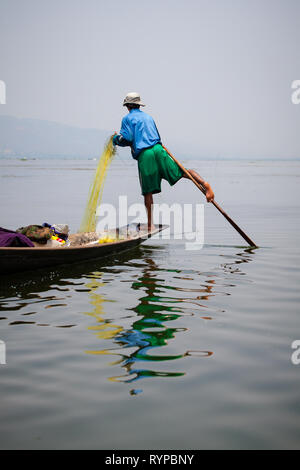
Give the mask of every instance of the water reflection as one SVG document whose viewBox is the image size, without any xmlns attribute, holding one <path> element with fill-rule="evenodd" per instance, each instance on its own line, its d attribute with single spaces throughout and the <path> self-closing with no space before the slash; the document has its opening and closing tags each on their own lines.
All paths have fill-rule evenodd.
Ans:
<svg viewBox="0 0 300 470">
<path fill-rule="evenodd" d="M 148 354 L 152 349 L 162 347 L 167 345 L 169 340 L 175 337 L 175 334 L 186 329 L 182 328 L 170 328 L 163 323 L 178 319 L 180 315 L 174 312 L 176 308 L 156 304 L 157 300 L 155 293 L 160 290 L 159 285 L 162 279 L 158 279 L 156 273 L 158 268 L 153 260 L 149 258 L 144 258 L 145 263 L 141 274 L 137 281 L 132 283 L 131 288 L 135 290 L 144 290 L 146 294 L 139 299 L 139 303 L 135 308 L 129 309 L 136 313 L 134 317 L 138 316 L 138 320 L 134 321 L 130 329 L 125 329 L 120 326 L 113 325 L 103 318 L 103 299 L 101 295 L 97 294 L 92 291 L 90 295 L 92 298 L 91 302 L 94 306 L 93 312 L 88 314 L 94 316 L 100 324 L 92 328 L 97 330 L 101 330 L 99 337 L 104 338 L 114 339 L 114 343 L 121 347 L 122 351 L 121 354 L 113 348 L 96 351 L 87 351 L 93 354 L 111 354 L 119 356 L 119 359 L 112 364 L 120 364 L 126 371 L 125 375 L 109 377 L 111 381 L 118 381 L 131 382 L 142 377 L 164 376 L 171 377 L 184 375 L 184 372 L 171 372 L 157 371 L 150 369 L 135 367 L 139 363 L 153 361 L 157 362 L 162 361 L 168 361 L 184 357 L 184 354 L 170 355 L 160 355 Z M 93 289 L 100 287 L 102 283 L 95 282 L 86 284 Z"/>
<path fill-rule="evenodd" d="M 109 373 L 107 379 L 114 382 L 131 383 L 148 377 L 165 378 L 183 377 L 186 373 L 185 361 L 192 357 L 206 358 L 213 355 L 213 351 L 205 348 L 194 349 L 193 344 L 188 342 L 190 349 L 186 350 L 181 345 L 189 331 L 198 328 L 199 321 L 213 321 L 219 312 L 225 312 L 221 296 L 231 295 L 233 287 L 237 284 L 235 276 L 245 275 L 242 265 L 253 260 L 253 249 L 241 249 L 236 252 L 222 250 L 217 256 L 223 260 L 209 272 L 203 272 L 193 269 L 172 269 L 159 261 L 157 250 L 164 251 L 167 247 L 147 245 L 127 254 L 123 254 L 113 259 L 80 266 L 57 269 L 40 276 L 22 275 L 19 280 L 13 279 L 13 285 L 6 284 L 0 305 L 0 320 L 8 321 L 8 325 L 16 325 L 28 327 L 32 325 L 68 328 L 75 326 L 65 314 L 71 308 L 75 292 L 82 302 L 87 300 L 91 307 L 82 312 L 92 318 L 92 325 L 87 327 L 99 340 L 100 348 L 84 351 L 92 355 L 109 355 L 115 358 L 109 365 L 110 370 L 121 368 L 122 373 L 115 374 Z M 126 282 L 129 288 L 127 299 L 131 301 L 138 295 L 138 300 L 135 306 L 123 306 L 122 296 L 119 292 L 120 282 Z M 113 318 L 109 318 L 108 302 L 117 302 L 113 311 Z M 47 308 L 47 323 L 33 320 L 43 315 Z M 126 318 L 114 315 L 125 309 L 128 313 Z M 143 389 L 133 389 L 129 392 L 133 395 L 141 393 Z M 117 300 L 112 300 L 115 291 Z M 191 317 L 196 320 L 191 323 Z"/>
<path fill-rule="evenodd" d="M 101 339 L 110 339 L 115 337 L 123 328 L 120 326 L 116 325 L 105 319 L 105 315 L 104 311 L 103 304 L 106 301 L 102 295 L 96 292 L 97 288 L 104 286 L 105 284 L 97 279 L 97 278 L 101 279 L 102 273 L 98 272 L 94 273 L 95 278 L 87 283 L 86 282 L 86 287 L 88 288 L 87 292 L 89 292 L 90 302 L 94 307 L 92 312 L 84 312 L 88 315 L 92 317 L 96 320 L 97 324 L 93 326 L 88 327 L 88 329 L 95 331 L 98 338 Z M 107 351 L 88 351 L 89 353 L 94 354 L 103 354 Z"/>
<path fill-rule="evenodd" d="M 87 351 L 91 354 L 101 354 L 114 355 L 119 358 L 110 365 L 118 365 L 124 370 L 123 374 L 109 377 L 109 381 L 129 383 L 148 377 L 180 377 L 186 374 L 180 361 L 180 370 L 161 370 L 158 364 L 163 362 L 167 363 L 190 356 L 207 357 L 212 355 L 214 351 L 200 350 L 190 350 L 171 354 L 167 352 L 169 343 L 176 342 L 176 336 L 189 330 L 184 326 L 176 327 L 176 320 L 184 321 L 184 317 L 196 315 L 205 320 L 211 320 L 212 316 L 199 314 L 202 310 L 207 308 L 211 297 L 218 295 L 216 280 L 211 275 L 203 280 L 203 274 L 193 270 L 187 275 L 179 270 L 161 269 L 150 255 L 152 251 L 148 248 L 143 250 L 143 254 L 138 265 L 140 276 L 130 284 L 131 289 L 142 293 L 136 306 L 127 310 L 134 312 L 134 321 L 129 329 L 112 323 L 105 316 L 103 309 L 104 298 L 94 291 L 105 284 L 95 280 L 85 285 L 90 288 L 91 303 L 94 307 L 93 311 L 87 314 L 95 317 L 98 325 L 90 328 L 96 330 L 99 338 L 113 340 L 114 346 L 96 351 Z M 221 265 L 223 272 L 244 274 L 238 266 L 242 263 L 248 263 L 252 258 L 252 249 L 245 249 L 238 253 L 228 256 L 229 260 Z M 170 279 L 175 285 L 177 279 L 191 282 L 195 286 L 195 279 L 201 275 L 201 287 L 185 287 L 170 285 Z M 141 389 L 134 389 L 129 392 L 133 395 L 141 393 Z M 182 293 L 194 293 L 199 294 L 194 296 L 182 296 Z M 174 296 L 164 295 L 169 291 L 174 291 Z M 190 303 L 193 307 L 185 305 Z M 167 278 L 168 284 L 164 283 Z"/>
</svg>

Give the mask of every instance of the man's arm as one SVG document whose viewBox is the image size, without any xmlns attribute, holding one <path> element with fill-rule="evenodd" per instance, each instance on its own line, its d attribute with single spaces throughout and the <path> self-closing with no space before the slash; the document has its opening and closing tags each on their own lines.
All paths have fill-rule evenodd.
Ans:
<svg viewBox="0 0 300 470">
<path fill-rule="evenodd" d="M 122 121 L 120 133 L 115 135 L 113 139 L 113 143 L 114 145 L 118 145 L 123 147 L 132 145 L 133 138 L 133 134 L 130 126 L 125 116 Z"/>
<path fill-rule="evenodd" d="M 122 147 L 131 146 L 131 142 L 127 141 L 121 134 L 115 134 L 113 138 L 113 145 L 117 145 Z"/>
</svg>

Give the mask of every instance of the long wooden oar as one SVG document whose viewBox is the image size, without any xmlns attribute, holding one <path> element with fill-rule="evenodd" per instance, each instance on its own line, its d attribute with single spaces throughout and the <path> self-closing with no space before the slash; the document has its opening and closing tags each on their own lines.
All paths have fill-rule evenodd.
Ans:
<svg viewBox="0 0 300 470">
<path fill-rule="evenodd" d="M 257 247 L 257 245 L 250 238 L 228 215 L 213 199 L 211 202 L 218 210 L 228 221 L 237 231 L 251 247 Z M 183 166 L 169 151 L 163 144 L 162 146 L 170 156 L 177 164 L 185 174 L 201 191 L 205 196 L 206 192 L 206 189 L 199 183 L 194 179 L 187 169 L 183 167 Z"/>
</svg>

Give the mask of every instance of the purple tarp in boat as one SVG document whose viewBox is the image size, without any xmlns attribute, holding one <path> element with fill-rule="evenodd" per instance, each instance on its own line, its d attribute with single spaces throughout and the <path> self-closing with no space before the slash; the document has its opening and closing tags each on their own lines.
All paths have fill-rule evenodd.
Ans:
<svg viewBox="0 0 300 470">
<path fill-rule="evenodd" d="M 34 245 L 30 239 L 24 235 L 4 228 L 0 227 L 0 247 L 34 247 Z"/>
</svg>

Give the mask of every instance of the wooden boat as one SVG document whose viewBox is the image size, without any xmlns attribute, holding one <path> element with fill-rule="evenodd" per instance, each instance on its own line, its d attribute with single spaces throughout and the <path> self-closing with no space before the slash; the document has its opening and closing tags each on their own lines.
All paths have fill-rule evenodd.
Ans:
<svg viewBox="0 0 300 470">
<path fill-rule="evenodd" d="M 168 227 L 160 224 L 155 226 L 154 230 L 149 233 L 146 227 L 141 225 L 137 231 L 126 238 L 119 237 L 114 241 L 106 243 L 99 243 L 98 241 L 102 234 L 95 232 L 88 237 L 89 242 L 81 244 L 78 240 L 78 234 L 70 235 L 70 245 L 63 247 L 51 247 L 46 245 L 42 245 L 33 247 L 0 247 L 0 274 L 2 275 L 62 265 L 78 263 L 82 261 L 93 260 L 112 255 L 116 253 L 136 247 L 152 236 Z"/>
</svg>

